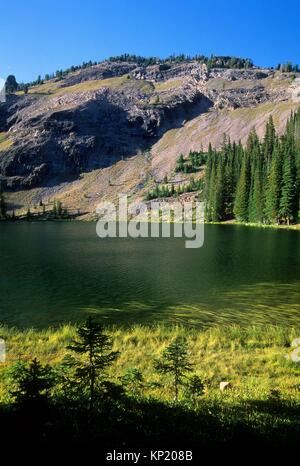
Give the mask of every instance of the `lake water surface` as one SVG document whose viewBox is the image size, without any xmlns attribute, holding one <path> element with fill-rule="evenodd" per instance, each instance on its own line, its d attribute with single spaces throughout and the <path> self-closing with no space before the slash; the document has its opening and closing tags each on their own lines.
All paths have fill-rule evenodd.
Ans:
<svg viewBox="0 0 300 466">
<path fill-rule="evenodd" d="M 100 315 L 105 322 L 112 324 L 152 323 L 156 322 L 187 323 L 200 326 L 221 323 L 237 323 L 248 325 L 265 322 L 291 325 L 300 323 L 300 232 L 227 225 L 205 225 L 205 245 L 199 249 L 184 249 L 184 239 L 99 239 L 96 235 L 94 223 L 65 222 L 26 223 L 0 223 L 0 322 L 21 327 L 41 327 L 62 322 L 74 322 L 91 315 Z"/>
</svg>

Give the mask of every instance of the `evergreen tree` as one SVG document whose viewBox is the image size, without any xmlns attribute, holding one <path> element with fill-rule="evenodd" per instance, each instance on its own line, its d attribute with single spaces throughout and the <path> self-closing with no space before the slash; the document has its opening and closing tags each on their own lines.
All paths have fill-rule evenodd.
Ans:
<svg viewBox="0 0 300 466">
<path fill-rule="evenodd" d="M 35 357 L 27 368 L 25 365 L 18 365 L 14 371 L 14 381 L 17 385 L 16 389 L 11 392 L 18 404 L 27 405 L 34 405 L 37 410 L 37 404 L 43 404 L 48 401 L 49 401 L 50 391 L 55 385 L 55 376 L 53 371 L 49 365 L 43 366 Z"/>
<path fill-rule="evenodd" d="M 62 202 L 58 200 L 54 200 L 53 209 L 53 214 L 55 218 L 61 218 L 63 215 L 63 207 Z"/>
<path fill-rule="evenodd" d="M 224 157 L 221 156 L 218 161 L 217 166 L 217 171 L 216 176 L 215 183 L 212 189 L 213 193 L 212 192 L 211 207 L 211 215 L 212 221 L 220 221 L 224 219 L 225 215 L 225 194 L 224 171 Z"/>
<path fill-rule="evenodd" d="M 249 222 L 256 222 L 261 223 L 263 220 L 263 196 L 262 175 L 261 166 L 258 162 L 254 170 L 254 175 L 252 181 L 250 192 L 249 205 Z"/>
<path fill-rule="evenodd" d="M 270 116 L 266 126 L 263 148 L 265 164 L 265 171 L 266 175 L 268 173 L 271 161 L 276 139 L 276 133 L 274 124 L 272 116 Z"/>
<path fill-rule="evenodd" d="M 205 171 L 204 190 L 204 198 L 206 202 L 205 205 L 205 216 L 208 221 L 212 220 L 211 219 L 210 217 L 209 206 L 209 202 L 210 188 L 212 172 L 212 167 L 213 159 L 212 148 L 211 144 L 209 144 L 206 167 Z"/>
<path fill-rule="evenodd" d="M 265 214 L 267 221 L 271 223 L 275 222 L 278 223 L 279 219 L 279 211 L 281 192 L 282 166 L 281 150 L 278 143 L 277 143 L 273 156 L 270 169 L 267 180 L 266 191 Z"/>
<path fill-rule="evenodd" d="M 3 193 L 0 189 L 0 219 L 5 219 L 6 217 L 6 207 L 5 198 Z"/>
<path fill-rule="evenodd" d="M 293 155 L 286 155 L 285 158 L 283 167 L 282 186 L 279 213 L 279 214 L 286 224 L 291 224 L 289 223 L 297 218 L 297 192 L 295 172 L 295 166 L 293 158 Z"/>
<path fill-rule="evenodd" d="M 177 161 L 176 167 L 175 170 L 177 172 L 183 172 L 185 167 L 185 161 L 183 155 L 182 153 Z"/>
<path fill-rule="evenodd" d="M 238 181 L 236 194 L 234 208 L 234 214 L 238 220 L 246 222 L 248 221 L 249 203 L 250 178 L 250 170 L 249 161 L 247 153 L 244 158 L 239 179 Z"/>
<path fill-rule="evenodd" d="M 121 381 L 124 386 L 128 388 L 133 395 L 139 395 L 142 388 L 143 388 L 144 384 L 143 376 L 140 370 L 136 368 L 128 368 L 124 374 L 121 378 Z"/>
<path fill-rule="evenodd" d="M 264 139 L 261 143 L 254 128 L 250 133 L 244 150 L 241 142 L 231 144 L 229 137 L 224 135 L 220 151 L 213 150 L 211 144 L 209 146 L 206 161 L 203 196 L 206 203 L 205 214 L 206 221 L 218 221 L 233 217 L 241 221 L 278 223 L 281 218 L 288 223 L 299 218 L 298 203 L 300 192 L 300 109 L 288 119 L 284 135 L 279 138 L 276 133 L 272 117 L 267 121 Z M 193 182 L 187 187 L 191 190 L 202 188 L 202 182 Z M 194 160 L 194 153 L 190 153 L 189 158 Z M 180 192 L 185 191 L 182 186 Z"/>
<path fill-rule="evenodd" d="M 210 179 L 207 183 L 207 192 L 206 213 L 206 217 L 208 221 L 212 221 L 215 217 L 214 206 L 216 195 L 215 191 L 216 173 L 216 160 L 213 156 L 210 173 L 209 171 L 206 176 L 206 180 Z"/>
<path fill-rule="evenodd" d="M 119 352 L 111 351 L 112 345 L 110 337 L 104 333 L 101 325 L 89 317 L 85 323 L 79 326 L 77 330 L 78 339 L 72 341 L 71 345 L 67 348 L 81 357 L 77 358 L 69 358 L 68 363 L 75 368 L 75 377 L 84 389 L 86 386 L 88 390 L 90 412 L 93 411 L 97 386 L 105 381 L 106 370 L 118 356 Z"/>
<path fill-rule="evenodd" d="M 201 377 L 195 374 L 191 375 L 193 376 L 188 377 L 186 382 L 185 385 L 185 392 L 191 399 L 194 405 L 196 402 L 197 398 L 198 398 L 204 394 L 204 391 L 205 387 Z"/>
<path fill-rule="evenodd" d="M 157 371 L 162 374 L 170 374 L 173 380 L 174 398 L 175 401 L 178 401 L 179 390 L 179 386 L 183 384 L 183 379 L 186 375 L 186 374 L 192 370 L 192 366 L 189 361 L 187 349 L 187 343 L 183 340 L 177 337 L 164 351 L 161 359 L 156 361 L 154 366 Z"/>
</svg>

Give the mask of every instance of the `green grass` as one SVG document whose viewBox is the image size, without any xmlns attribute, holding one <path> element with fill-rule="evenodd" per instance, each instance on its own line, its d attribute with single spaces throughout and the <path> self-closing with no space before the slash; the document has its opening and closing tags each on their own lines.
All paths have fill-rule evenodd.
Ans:
<svg viewBox="0 0 300 466">
<path fill-rule="evenodd" d="M 275 126 L 278 126 L 281 112 L 288 111 L 296 110 L 297 105 L 291 101 L 284 101 L 276 104 L 269 102 L 260 104 L 255 107 L 240 108 L 230 111 L 230 115 L 232 119 L 238 119 L 242 118 L 245 122 L 245 123 L 249 122 L 250 123 L 256 119 L 271 112 L 274 122 Z M 223 112 L 228 112 L 228 110 L 223 110 Z"/>
<path fill-rule="evenodd" d="M 117 446 L 123 441 L 122 445 L 138 442 L 167 445 L 175 441 L 188 447 L 214 444 L 219 445 L 235 445 L 243 442 L 260 445 L 298 445 L 300 430 L 299 416 L 300 408 L 300 366 L 290 360 L 291 342 L 300 335 L 300 328 L 288 328 L 276 326 L 252 326 L 245 328 L 237 326 L 215 327 L 202 331 L 181 326 L 168 327 L 164 325 L 144 326 L 136 325 L 129 329 L 112 327 L 105 330 L 113 337 L 113 349 L 120 352 L 120 356 L 112 366 L 108 375 L 109 381 L 120 383 L 120 377 L 126 369 L 136 368 L 143 372 L 144 384 L 134 392 L 129 386 L 125 386 L 126 398 L 109 399 L 98 407 L 94 414 L 95 418 L 88 432 L 86 423 L 82 419 L 82 407 L 86 402 L 86 395 L 82 394 L 71 410 L 65 403 L 59 404 L 60 397 L 65 396 L 60 384 L 52 397 L 53 409 L 52 413 L 48 414 L 52 428 L 50 432 L 50 442 L 70 439 L 86 442 L 97 442 L 99 437 L 105 445 L 112 437 Z M 32 408 L 28 415 L 15 418 L 16 404 L 11 404 L 16 371 L 11 369 L 13 364 L 20 360 L 29 360 L 35 357 L 61 371 L 57 365 L 67 353 L 66 346 L 76 334 L 76 328 L 70 325 L 64 325 L 60 328 L 41 331 L 29 330 L 22 332 L 12 328 L 0 327 L 0 334 L 7 342 L 7 363 L 0 365 L 0 408 L 2 416 L 6 416 L 10 430 L 6 437 L 18 444 L 27 432 L 30 439 L 34 435 L 36 444 L 39 440 L 36 429 L 30 432 L 30 425 L 36 413 Z M 159 357 L 166 346 L 177 336 L 184 336 L 188 342 L 190 362 L 194 364 L 194 372 L 205 382 L 205 392 L 196 400 L 190 399 L 181 389 L 178 404 L 173 401 L 174 393 L 170 378 L 158 376 L 153 367 L 154 360 Z M 233 386 L 228 390 L 222 393 L 218 388 L 221 381 L 229 381 Z M 45 443 L 44 433 L 47 429 L 48 423 L 46 418 L 44 427 L 39 427 Z M 103 424 L 107 435 L 103 438 Z M 83 410 L 84 418 L 89 414 Z M 53 425 L 53 415 L 56 421 Z"/>
<path fill-rule="evenodd" d="M 38 94 L 61 95 L 74 92 L 83 92 L 87 91 L 96 90 L 106 87 L 110 88 L 114 88 L 118 87 L 127 82 L 127 75 L 124 76 L 104 79 L 102 80 L 93 80 L 85 81 L 81 83 L 66 87 L 58 87 L 58 83 L 54 82 L 50 82 L 37 86 L 35 86 L 29 90 L 29 93 Z"/>
<path fill-rule="evenodd" d="M 13 141 L 9 138 L 7 133 L 5 132 L 0 132 L 0 151 L 3 151 L 7 149 L 12 145 Z"/>
<path fill-rule="evenodd" d="M 288 224 L 266 224 L 260 223 L 246 222 L 242 222 L 235 220 L 229 220 L 231 221 L 213 222 L 204 222 L 207 224 L 231 225 L 238 225 L 250 227 L 263 228 L 281 229 L 296 230 L 300 230 L 300 225 L 299 223 L 287 225 Z"/>
<path fill-rule="evenodd" d="M 178 335 L 186 338 L 189 346 L 190 356 L 195 372 L 205 380 L 206 392 L 203 399 L 209 403 L 220 397 L 219 384 L 223 379 L 232 382 L 232 390 L 226 393 L 226 402 L 230 404 L 245 400 L 267 400 L 271 390 L 278 390 L 283 399 L 300 402 L 300 367 L 289 359 L 292 350 L 291 343 L 296 337 L 300 337 L 300 328 L 277 326 L 252 326 L 244 328 L 237 325 L 224 327 L 218 326 L 203 330 L 178 326 L 167 326 L 163 325 L 147 326 L 135 325 L 129 329 L 113 327 L 107 329 L 114 340 L 114 350 L 120 351 L 120 356 L 111 368 L 111 377 L 116 380 L 130 367 L 136 367 L 142 371 L 146 380 L 155 382 L 160 379 L 153 369 L 153 360 L 159 357 L 166 345 Z M 18 331 L 14 328 L 0 327 L 0 336 L 5 339 L 7 347 L 7 362 L 0 365 L 0 399 L 4 400 L 7 395 L 5 385 L 6 375 L 11 365 L 20 360 L 30 360 L 35 356 L 44 363 L 58 364 L 67 353 L 66 347 L 76 333 L 76 328 L 71 325 L 64 325 L 56 329 Z M 162 388 L 147 388 L 145 394 L 165 400 L 170 399 L 170 382 L 167 378 Z"/>
<path fill-rule="evenodd" d="M 157 92 L 161 92 L 171 90 L 177 88 L 181 86 L 183 82 L 183 79 L 171 79 L 163 82 L 155 83 L 155 89 Z"/>
</svg>

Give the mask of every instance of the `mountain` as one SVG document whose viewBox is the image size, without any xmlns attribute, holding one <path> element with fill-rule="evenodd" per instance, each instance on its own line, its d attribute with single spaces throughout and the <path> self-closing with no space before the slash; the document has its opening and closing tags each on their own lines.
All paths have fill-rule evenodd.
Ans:
<svg viewBox="0 0 300 466">
<path fill-rule="evenodd" d="M 190 150 L 206 150 L 210 141 L 217 149 L 221 143 L 225 132 L 234 140 L 244 142 L 253 127 L 262 138 L 266 122 L 271 114 L 279 134 L 283 132 L 290 113 L 299 106 L 300 74 L 253 67 L 233 69 L 211 67 L 197 60 L 143 64 L 139 62 L 111 59 L 95 65 L 79 69 L 30 87 L 26 95 L 23 91 L 7 96 L 7 102 L 0 105 L 0 173 L 1 185 L 7 193 L 10 208 L 21 212 L 31 206 L 59 199 L 67 209 L 80 209 L 89 218 L 100 201 L 114 199 L 119 192 L 127 192 L 133 197 L 143 198 L 147 191 L 166 176 L 180 182 L 183 175 L 173 173 L 180 154 L 187 155 Z"/>
</svg>

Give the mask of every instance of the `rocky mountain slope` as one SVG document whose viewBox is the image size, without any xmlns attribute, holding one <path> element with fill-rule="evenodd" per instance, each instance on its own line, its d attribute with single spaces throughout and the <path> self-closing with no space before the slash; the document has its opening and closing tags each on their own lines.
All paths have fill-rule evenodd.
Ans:
<svg viewBox="0 0 300 466">
<path fill-rule="evenodd" d="M 2 186 L 7 190 L 11 208 L 24 209 L 41 201 L 59 199 L 70 209 L 80 209 L 91 214 L 100 200 L 114 198 L 118 192 L 126 192 L 135 197 L 141 197 L 147 188 L 167 175 L 172 177 L 177 158 L 181 153 L 186 154 L 191 150 L 206 149 L 210 141 L 217 148 L 220 144 L 225 131 L 232 139 L 244 142 L 250 130 L 255 127 L 261 137 L 266 120 L 272 113 L 277 129 L 282 132 L 291 110 L 299 106 L 300 80 L 296 74 L 279 72 L 269 69 L 207 69 L 206 65 L 194 61 L 146 66 L 140 66 L 136 63 L 106 61 L 100 64 L 68 74 L 61 80 L 52 80 L 30 88 L 28 94 L 21 92 L 8 96 L 6 103 L 0 105 L 0 177 Z"/>
</svg>

